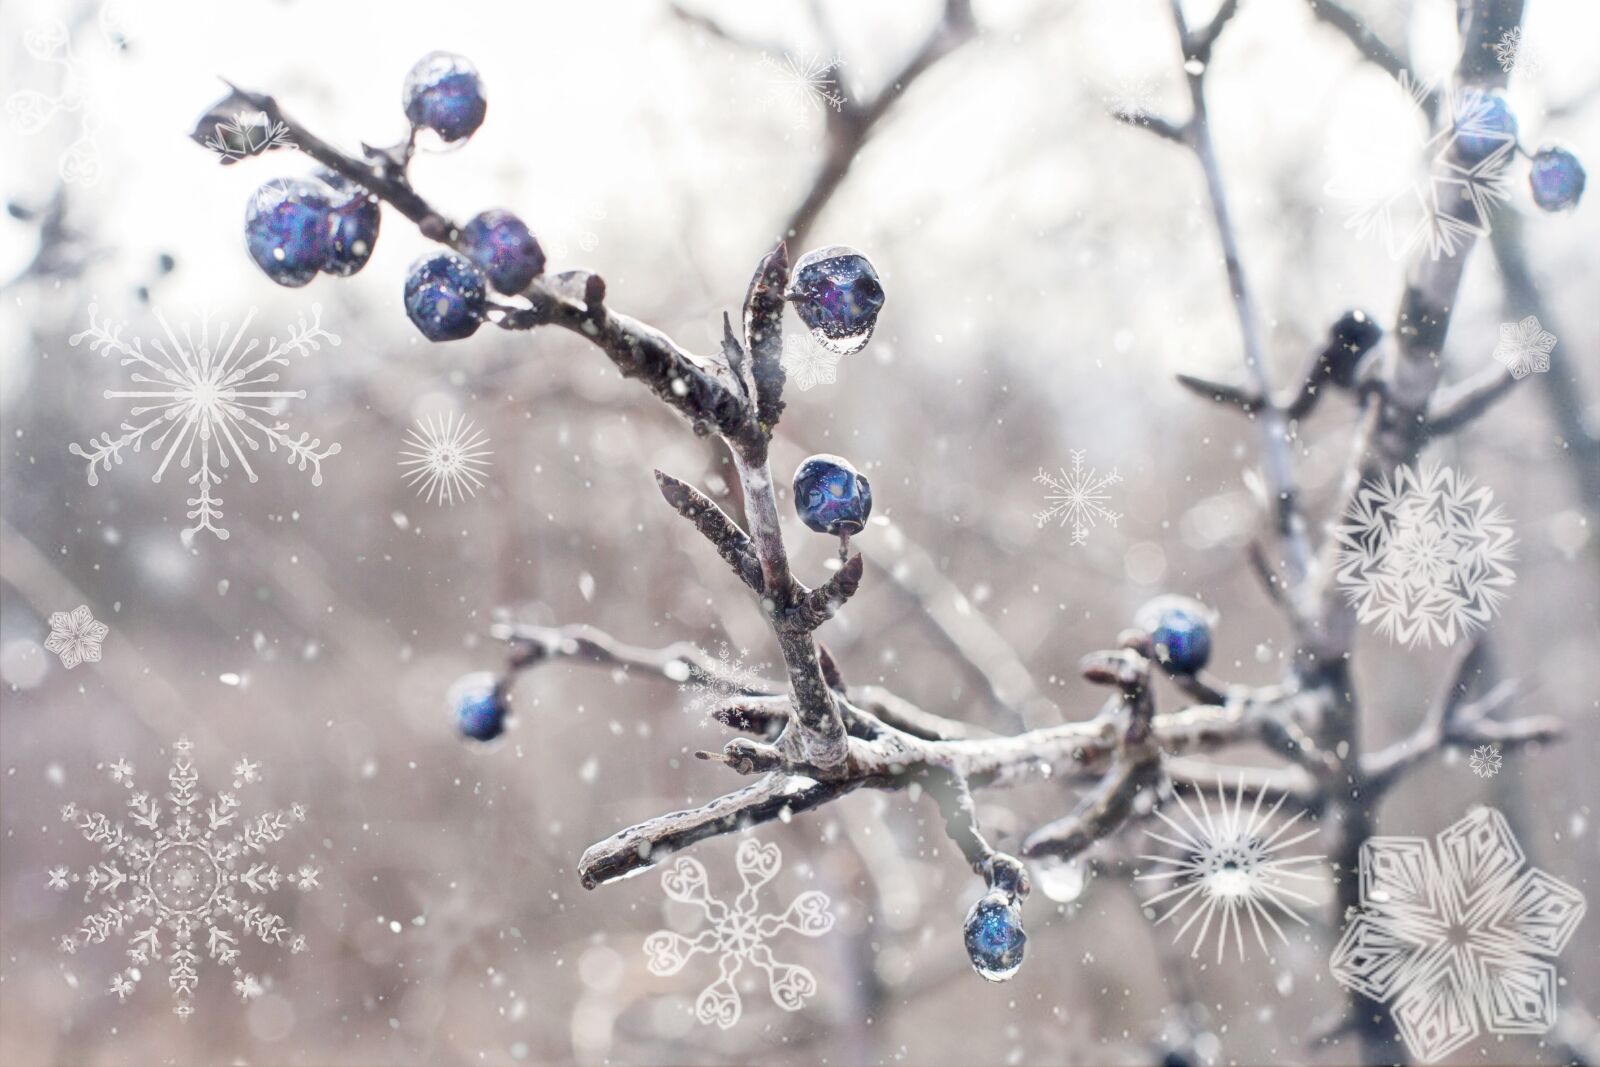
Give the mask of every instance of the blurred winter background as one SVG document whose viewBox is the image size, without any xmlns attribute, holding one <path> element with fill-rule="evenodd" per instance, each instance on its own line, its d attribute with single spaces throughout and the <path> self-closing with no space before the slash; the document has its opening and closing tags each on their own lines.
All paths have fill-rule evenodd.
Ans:
<svg viewBox="0 0 1600 1067">
<path fill-rule="evenodd" d="M 803 1013 L 782 1013 L 757 989 L 731 1031 L 699 1026 L 691 1005 L 715 969 L 704 957 L 670 979 L 647 973 L 642 938 L 693 919 L 665 902 L 656 874 L 586 892 L 573 872 L 585 846 L 640 818 L 709 799 L 736 784 L 726 769 L 689 758 L 724 739 L 673 685 L 562 665 L 523 678 L 510 735 L 487 750 L 460 742 L 442 702 L 452 679 L 503 659 L 488 632 L 500 611 L 535 622 L 591 622 L 637 645 L 689 640 L 760 665 L 778 658 L 757 608 L 712 552 L 657 497 L 652 466 L 725 492 L 724 457 L 570 334 L 498 332 L 432 347 L 406 322 L 399 298 L 407 264 L 430 245 L 390 212 L 371 262 L 356 278 L 278 289 L 244 255 L 241 215 L 257 184 L 308 169 L 287 152 L 225 168 L 185 136 L 228 80 L 276 93 L 291 114 L 344 148 L 400 138 L 399 83 L 414 60 L 436 47 L 469 55 L 489 86 L 489 121 L 466 148 L 417 161 L 415 184 L 458 219 L 500 205 L 527 219 L 557 267 L 588 266 L 608 279 L 611 303 L 704 352 L 825 161 L 825 103 L 791 94 L 782 57 L 842 59 L 825 91 L 871 100 L 938 24 L 942 4 L 682 0 L 724 33 L 659 3 L 8 3 L 0 7 L 0 87 L 77 101 L 35 133 L 1 129 L 0 414 L 4 423 L 0 630 L 0 1060 L 8 1064 L 1141 1063 L 1196 1029 L 1223 1062 L 1348 1062 L 1352 1045 L 1305 1048 L 1303 1037 L 1342 1001 L 1328 968 L 1332 911 L 1270 959 L 1161 958 L 1171 927 L 1153 930 L 1124 883 L 1102 875 L 1028 900 L 1028 963 L 1010 984 L 984 983 L 966 962 L 959 925 L 978 888 L 928 802 L 865 791 L 757 835 L 785 852 L 769 906 L 814 887 L 831 896 L 838 925 L 824 939 L 783 938 L 777 956 L 811 968 L 821 988 Z M 1011 730 L 987 682 L 948 657 L 942 628 L 980 617 L 1015 653 L 996 668 L 1000 695 L 1035 725 L 1091 714 L 1103 697 L 1076 677 L 1079 656 L 1111 645 L 1137 605 L 1163 590 L 1198 595 L 1222 610 L 1218 673 L 1244 683 L 1278 678 L 1289 639 L 1242 553 L 1261 517 L 1247 487 L 1256 439 L 1242 420 L 1185 394 L 1173 373 L 1237 379 L 1239 342 L 1198 169 L 1182 149 L 1106 117 L 1108 100 L 1184 118 L 1187 104 L 1165 3 L 982 1 L 976 38 L 928 69 L 884 115 L 797 248 L 850 243 L 873 257 L 890 295 L 876 340 L 826 384 L 790 392 L 773 468 L 786 473 L 808 452 L 841 452 L 870 474 L 882 518 L 858 542 L 872 564 L 862 593 L 822 636 L 852 682 L 879 681 L 937 711 Z M 1486 782 L 1457 755 L 1429 764 L 1384 804 L 1382 832 L 1433 835 L 1477 802 L 1507 811 L 1533 861 L 1596 897 L 1600 537 L 1557 411 L 1600 425 L 1600 217 L 1593 195 L 1573 214 L 1532 211 L 1519 161 L 1512 203 L 1495 217 L 1525 256 L 1558 337 L 1552 368 L 1435 455 L 1489 484 L 1517 526 L 1516 584 L 1491 637 L 1499 671 L 1526 683 L 1521 707 L 1564 717 L 1567 743 L 1515 754 Z M 1400 92 L 1301 2 L 1254 0 L 1222 39 L 1210 81 L 1214 125 L 1250 271 L 1271 329 L 1272 378 L 1287 387 L 1337 315 L 1356 306 L 1392 321 L 1403 267 L 1343 227 L 1343 205 L 1324 192 L 1336 154 L 1408 122 Z M 243 946 L 263 993 L 241 1005 L 226 971 L 202 960 L 193 1019 L 175 1018 L 162 965 L 123 1003 L 105 993 L 127 939 L 60 953 L 87 906 L 47 887 L 52 867 L 87 868 L 99 855 L 59 815 L 68 802 L 118 815 L 125 792 L 95 767 L 126 755 L 143 789 L 160 791 L 177 738 L 191 739 L 205 793 L 229 789 L 241 754 L 262 767 L 242 794 L 245 815 L 301 801 L 308 815 L 269 858 L 319 868 L 320 889 L 272 894 L 308 950 Z M 69 447 L 120 424 L 128 372 L 69 339 L 96 308 L 135 336 L 257 310 L 255 334 L 275 335 L 314 305 L 340 341 L 283 369 L 289 422 L 341 447 L 319 485 L 271 455 L 222 484 L 230 539 L 180 540 L 187 486 L 136 453 L 91 487 Z M 1532 0 L 1525 25 L 1544 62 L 1509 87 L 1526 145 L 1561 139 L 1600 161 L 1600 12 L 1580 0 Z M 443 412 L 473 418 L 493 449 L 487 488 L 453 508 L 420 501 L 399 477 L 406 430 Z M 1461 649 L 1408 650 L 1366 633 L 1358 673 L 1373 744 L 1403 736 L 1438 693 Z M 1447 381 L 1487 366 L 1502 322 L 1521 318 L 1486 243 L 1475 250 L 1445 350 Z M 1120 521 L 1074 546 L 1067 530 L 1036 527 L 1038 469 L 1068 465 L 1073 450 L 1122 480 L 1110 490 Z M 1424 75 L 1444 75 L 1456 57 L 1453 3 L 1357 4 Z M 1298 468 L 1313 507 L 1327 504 L 1347 458 L 1354 406 L 1335 396 L 1304 429 Z M 1000 845 L 1070 807 L 1074 791 L 1045 785 L 978 798 Z M 83 603 L 110 627 L 102 661 L 68 671 L 43 648 L 49 615 Z M 1594 914 L 1563 958 L 1562 1004 L 1600 1008 Z M 695 849 L 720 896 L 737 886 L 731 837 Z M 831 544 L 790 523 L 791 548 L 807 578 L 823 575 Z M 70 32 L 70 66 L 30 55 L 28 35 L 59 21 Z M 1486 1043 L 1488 1062 L 1556 1062 L 1534 1039 Z M 88 137 L 99 180 L 63 184 L 61 161 Z M 1134 831 L 1092 854 L 1107 862 L 1142 850 Z"/>
</svg>

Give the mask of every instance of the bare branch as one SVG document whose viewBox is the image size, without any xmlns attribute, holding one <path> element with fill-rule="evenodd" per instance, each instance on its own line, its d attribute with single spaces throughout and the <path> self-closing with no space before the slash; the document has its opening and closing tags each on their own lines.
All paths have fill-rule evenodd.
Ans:
<svg viewBox="0 0 1600 1067">
<path fill-rule="evenodd" d="M 1434 394 L 1428 406 L 1427 432 L 1433 436 L 1454 432 L 1484 413 L 1500 399 L 1509 394 L 1519 380 L 1503 367 L 1496 365 L 1485 370 L 1448 388 L 1441 389 Z"/>
<path fill-rule="evenodd" d="M 814 630 L 834 616 L 857 590 L 862 578 L 864 565 L 862 555 L 858 552 L 823 585 L 809 591 L 802 596 L 794 609 L 800 625 L 809 630 Z"/>
<path fill-rule="evenodd" d="M 763 580 L 760 563 L 752 550 L 750 537 L 716 504 L 693 487 L 657 469 L 654 474 L 664 498 L 711 542 L 721 556 L 744 582 L 759 594 L 763 591 Z"/>
</svg>

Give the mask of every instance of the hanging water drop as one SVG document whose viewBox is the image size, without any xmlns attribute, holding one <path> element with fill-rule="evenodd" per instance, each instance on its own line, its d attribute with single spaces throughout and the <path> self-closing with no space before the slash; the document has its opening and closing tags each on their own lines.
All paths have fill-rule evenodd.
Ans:
<svg viewBox="0 0 1600 1067">
<path fill-rule="evenodd" d="M 986 980 L 998 982 L 1011 978 L 1021 966 L 1026 938 L 1023 928 L 1020 905 L 1015 897 L 1000 889 L 995 889 L 988 892 L 975 903 L 965 920 L 964 931 L 966 948 L 975 970 Z"/>
<path fill-rule="evenodd" d="M 1066 904 L 1076 901 L 1084 892 L 1087 882 L 1087 872 L 1083 864 L 1075 860 L 1064 860 L 1050 855 L 1032 863 L 1033 882 L 1049 899 L 1057 903 Z"/>
</svg>

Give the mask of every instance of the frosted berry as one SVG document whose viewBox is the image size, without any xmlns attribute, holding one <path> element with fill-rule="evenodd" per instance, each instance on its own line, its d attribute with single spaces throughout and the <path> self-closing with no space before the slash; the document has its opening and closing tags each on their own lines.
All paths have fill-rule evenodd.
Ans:
<svg viewBox="0 0 1600 1067">
<path fill-rule="evenodd" d="M 476 215 L 462 230 L 463 251 L 487 276 L 490 283 L 498 292 L 509 294 L 520 293 L 544 270 L 545 258 L 539 243 L 526 226 L 517 216 L 502 210 L 489 210 Z"/>
<path fill-rule="evenodd" d="M 1518 123 L 1504 96 L 1497 91 L 1468 93 L 1455 126 L 1455 148 L 1464 163 L 1474 166 L 1487 160 L 1504 148 L 1508 159 L 1510 147 L 1515 145 L 1518 131 Z"/>
<path fill-rule="evenodd" d="M 332 207 L 329 223 L 330 249 L 322 269 L 331 275 L 352 276 L 365 266 L 372 253 L 378 234 L 381 212 L 378 203 L 368 190 L 332 170 L 318 169 L 315 174 L 330 190 Z"/>
<path fill-rule="evenodd" d="M 462 677 L 451 687 L 447 701 L 457 729 L 464 737 L 477 741 L 491 741 L 504 732 L 509 710 L 503 689 L 494 675 L 489 672 L 475 672 Z"/>
<path fill-rule="evenodd" d="M 796 511 L 805 525 L 813 531 L 846 536 L 860 532 L 870 516 L 872 501 L 869 481 L 847 461 L 835 455 L 819 454 L 807 458 L 795 472 L 793 488 Z"/>
<path fill-rule="evenodd" d="M 1540 209 L 1551 212 L 1570 209 L 1579 202 L 1586 183 L 1586 173 L 1581 163 L 1573 153 L 1561 147 L 1547 146 L 1542 148 L 1533 156 L 1529 178 L 1533 198 Z"/>
<path fill-rule="evenodd" d="M 1349 387 L 1355 383 L 1357 367 L 1365 356 L 1383 336 L 1383 330 L 1369 313 L 1357 309 L 1345 312 L 1329 329 L 1328 341 L 1321 357 L 1323 372 L 1339 385 Z"/>
<path fill-rule="evenodd" d="M 403 100 L 405 114 L 414 127 L 430 130 L 446 143 L 454 143 L 470 137 L 484 121 L 487 105 L 482 80 L 474 66 L 462 56 L 436 51 L 424 57 L 411 69 L 404 83 Z"/>
<path fill-rule="evenodd" d="M 419 259 L 412 267 L 405 284 L 405 304 L 408 317 L 429 340 L 437 342 L 462 339 L 473 335 L 483 321 L 487 305 L 487 295 L 484 276 L 471 262 L 454 252 L 441 252 Z"/>
<path fill-rule="evenodd" d="M 993 889 L 979 899 L 968 913 L 964 925 L 965 944 L 970 959 L 977 973 L 989 981 L 1003 981 L 1013 976 L 1022 964 L 1026 939 L 1020 905 L 1014 896 L 1001 889 Z"/>
<path fill-rule="evenodd" d="M 300 287 L 310 282 L 327 261 L 332 245 L 330 233 L 330 213 L 332 209 L 327 187 L 318 182 L 276 180 L 261 187 L 252 198 L 247 208 L 245 227 L 247 248 L 253 260 L 276 283 L 288 287 Z"/>
<path fill-rule="evenodd" d="M 797 263 L 785 295 L 820 345 L 842 354 L 850 354 L 862 348 L 870 340 L 879 312 L 885 303 L 885 294 L 875 270 L 866 257 L 854 249 L 842 246 L 832 246 L 808 252 Z"/>
<path fill-rule="evenodd" d="M 1202 669 L 1208 661 L 1211 652 L 1213 628 L 1217 620 L 1214 612 L 1199 602 L 1186 597 L 1166 596 L 1156 598 L 1141 608 L 1136 618 L 1136 625 L 1150 635 L 1156 659 L 1169 673 L 1192 674 Z"/>
</svg>

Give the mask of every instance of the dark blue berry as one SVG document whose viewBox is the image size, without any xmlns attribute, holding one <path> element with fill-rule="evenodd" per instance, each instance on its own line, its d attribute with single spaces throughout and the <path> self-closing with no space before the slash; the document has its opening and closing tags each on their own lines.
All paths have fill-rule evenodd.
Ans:
<svg viewBox="0 0 1600 1067">
<path fill-rule="evenodd" d="M 457 142 L 471 136 L 483 122 L 487 106 L 482 79 L 472 64 L 462 56 L 436 51 L 424 57 L 411 69 L 404 84 L 403 101 L 406 116 L 414 126 L 431 130 L 446 143 Z"/>
<path fill-rule="evenodd" d="M 1136 625 L 1150 634 L 1156 660 L 1170 673 L 1192 674 L 1205 667 L 1211 653 L 1212 631 L 1216 621 L 1215 613 L 1198 602 L 1186 597 L 1164 596 L 1153 600 L 1141 608 L 1136 618 Z"/>
<path fill-rule="evenodd" d="M 879 313 L 885 301 L 885 294 L 874 268 L 864 255 L 848 247 L 832 246 L 807 253 L 796 264 L 786 296 L 818 342 L 829 349 L 844 354 L 855 352 L 865 345 L 870 338 Z"/>
<path fill-rule="evenodd" d="M 326 186 L 314 182 L 276 180 L 261 187 L 251 199 L 246 213 L 246 232 L 247 248 L 253 260 L 272 280 L 285 287 L 300 287 L 311 281 L 327 261 L 332 245 L 330 233 L 330 214 L 332 207 Z"/>
<path fill-rule="evenodd" d="M 545 258 L 539 243 L 522 221 L 510 212 L 499 210 L 489 210 L 479 214 L 466 224 L 461 233 L 464 254 L 481 268 L 497 291 L 508 294 L 520 293 L 544 270 Z"/>
<path fill-rule="evenodd" d="M 412 267 L 405 284 L 405 304 L 408 317 L 429 340 L 437 342 L 462 339 L 473 335 L 483 321 L 487 305 L 487 294 L 484 276 L 470 261 L 453 252 L 440 252 L 418 260 Z"/>
<path fill-rule="evenodd" d="M 1026 940 L 1020 906 L 1015 897 L 996 888 L 987 893 L 977 901 L 967 915 L 964 926 L 965 945 L 973 966 L 982 977 L 991 981 L 1003 981 L 1013 976 L 1022 964 Z"/>
<path fill-rule="evenodd" d="M 509 709 L 504 693 L 495 676 L 488 672 L 474 672 L 459 679 L 450 690 L 448 702 L 457 729 L 464 737 L 481 742 L 493 740 L 504 732 Z"/>
<path fill-rule="evenodd" d="M 847 461 L 835 455 L 819 454 L 807 458 L 796 471 L 793 484 L 794 500 L 797 513 L 806 526 L 814 531 L 838 535 L 855 534 L 863 529 L 870 515 L 872 503 L 870 483 Z"/>
<path fill-rule="evenodd" d="M 1586 172 L 1577 157 L 1565 148 L 1548 146 L 1540 149 L 1532 158 L 1529 180 L 1534 200 L 1541 209 L 1552 212 L 1570 209 L 1579 202 L 1586 183 Z"/>
<path fill-rule="evenodd" d="M 1517 137 L 1518 123 L 1505 98 L 1497 91 L 1468 91 L 1462 100 L 1454 131 L 1455 148 L 1462 162 L 1471 168 L 1499 154 L 1508 159 Z"/>
<path fill-rule="evenodd" d="M 331 189 L 330 250 L 322 269 L 331 275 L 348 276 L 358 272 L 365 266 L 372 253 L 377 238 L 381 216 L 379 204 L 368 190 L 332 170 L 318 169 L 315 175 Z"/>
</svg>

